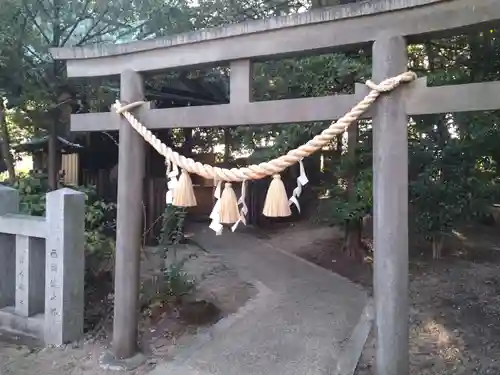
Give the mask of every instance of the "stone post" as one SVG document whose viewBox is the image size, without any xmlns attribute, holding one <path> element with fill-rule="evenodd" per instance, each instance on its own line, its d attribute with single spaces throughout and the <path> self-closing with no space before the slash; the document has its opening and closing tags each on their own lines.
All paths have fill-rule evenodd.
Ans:
<svg viewBox="0 0 500 375">
<path fill-rule="evenodd" d="M 22 235 L 16 235 L 16 277 L 15 310 L 18 315 L 28 317 L 38 313 L 43 313 L 45 305 L 45 239 L 30 237 Z"/>
<path fill-rule="evenodd" d="M 83 333 L 84 293 L 84 240 L 85 194 L 65 188 L 48 193 L 46 200 L 46 216 L 48 228 L 46 243 L 45 296 L 45 344 L 59 345 L 79 339 Z"/>
<path fill-rule="evenodd" d="M 139 307 L 139 290 L 140 252 L 142 233 L 142 222 L 143 210 L 142 205 L 143 193 L 143 179 L 145 171 L 145 143 L 141 136 L 136 132 L 124 118 L 120 118 L 118 178 L 116 253 L 115 264 L 115 300 L 113 338 L 113 353 L 116 359 L 126 359 L 135 355 L 137 348 L 137 330 Z M 121 101 L 128 103 L 144 100 L 144 91 L 142 78 L 139 73 L 132 71 L 126 71 L 121 74 Z"/>
<path fill-rule="evenodd" d="M 251 60 L 247 59 L 239 60 L 231 61 L 230 66 L 230 104 L 239 104 L 244 105 L 249 103 L 252 91 L 251 92 L 252 72 L 252 65 Z"/>
<path fill-rule="evenodd" d="M 403 86 L 390 93 L 384 94 L 377 101 L 373 118 L 373 132 L 374 208 L 374 284 L 376 315 L 376 375 L 408 375 L 409 328 L 408 323 L 408 156 L 407 133 L 408 120 L 403 97 Z M 402 36 L 384 36 L 377 39 L 373 47 L 373 79 L 377 82 L 404 72 L 408 67 L 407 44 Z"/>
<path fill-rule="evenodd" d="M 0 234 L 0 308 L 8 306 L 13 306 L 15 302 L 15 236 L 7 234 Z M 16 190 L 2 185 L 0 185 L 0 215 L 11 213 L 17 213 L 19 209 L 19 195 Z"/>
</svg>

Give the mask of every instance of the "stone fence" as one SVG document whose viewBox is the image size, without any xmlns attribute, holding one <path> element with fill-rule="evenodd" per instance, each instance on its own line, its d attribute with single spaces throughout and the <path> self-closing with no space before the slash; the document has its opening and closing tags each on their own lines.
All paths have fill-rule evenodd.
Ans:
<svg viewBox="0 0 500 375">
<path fill-rule="evenodd" d="M 61 189 L 46 194 L 46 217 L 37 217 L 19 214 L 19 195 L 17 190 L 0 185 L 0 329 L 34 337 L 48 345 L 60 345 L 81 338 L 83 330 L 84 294 L 84 230 L 85 198 L 84 194 L 70 189 Z"/>
</svg>

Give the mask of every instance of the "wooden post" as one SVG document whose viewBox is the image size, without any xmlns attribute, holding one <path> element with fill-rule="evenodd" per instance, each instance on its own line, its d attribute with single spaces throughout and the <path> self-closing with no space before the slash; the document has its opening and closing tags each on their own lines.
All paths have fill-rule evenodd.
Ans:
<svg viewBox="0 0 500 375">
<path fill-rule="evenodd" d="M 119 137 L 118 191 L 117 202 L 117 228 L 115 274 L 115 299 L 113 337 L 113 353 L 116 359 L 123 359 L 132 357 L 137 349 L 137 335 L 138 313 L 140 257 L 142 218 L 143 179 L 145 168 L 145 144 L 143 139 L 130 125 L 125 119 L 121 117 Z M 121 74 L 121 101 L 129 103 L 144 100 L 144 93 L 142 77 L 136 72 L 132 71 L 126 71 Z"/>
<path fill-rule="evenodd" d="M 409 330 L 408 325 L 408 161 L 407 128 L 408 120 L 402 93 L 403 87 L 381 97 L 376 104 L 373 118 L 374 182 L 374 281 L 376 316 L 376 337 L 377 341 L 376 360 L 376 375 L 408 375 Z M 373 79 L 377 82 L 404 72 L 407 68 L 407 44 L 402 36 L 382 36 L 373 45 Z"/>
</svg>

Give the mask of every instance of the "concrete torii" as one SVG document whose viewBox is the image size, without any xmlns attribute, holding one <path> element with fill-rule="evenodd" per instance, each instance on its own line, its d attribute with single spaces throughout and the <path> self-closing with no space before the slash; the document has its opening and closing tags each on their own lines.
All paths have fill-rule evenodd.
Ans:
<svg viewBox="0 0 500 375">
<path fill-rule="evenodd" d="M 268 58 L 329 52 L 342 48 L 354 48 L 373 43 L 373 81 L 378 82 L 407 70 L 407 42 L 418 42 L 433 36 L 456 34 L 466 29 L 497 24 L 500 20 L 500 7 L 497 0 L 379 0 L 317 10 L 290 16 L 248 22 L 159 39 L 118 45 L 51 49 L 56 60 L 67 60 L 68 77 L 86 77 L 121 75 L 121 101 L 128 102 L 144 100 L 141 72 L 173 68 L 182 68 L 226 62 L 230 63 L 230 104 L 164 109 L 150 109 L 147 105 L 135 111 L 135 115 L 151 129 L 269 124 L 331 120 L 343 115 L 366 94 L 368 89 L 357 84 L 355 94 L 326 97 L 257 102 L 250 102 L 251 62 Z M 424 78 L 382 97 L 365 116 L 373 118 L 374 152 L 374 276 L 377 348 L 376 367 L 378 375 L 408 375 L 408 164 L 407 135 L 408 115 L 466 111 L 494 110 L 499 108 L 500 82 L 478 83 L 428 88 Z M 142 181 L 144 173 L 144 142 L 125 120 L 111 112 L 72 115 L 71 126 L 73 131 L 120 130 L 114 337 L 113 346 L 115 357 L 130 358 L 136 351 L 139 263 Z"/>
</svg>

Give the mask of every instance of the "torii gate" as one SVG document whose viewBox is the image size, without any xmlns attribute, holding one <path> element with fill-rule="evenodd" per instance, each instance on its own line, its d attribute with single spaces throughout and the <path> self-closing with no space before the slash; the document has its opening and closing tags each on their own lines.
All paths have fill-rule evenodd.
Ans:
<svg viewBox="0 0 500 375">
<path fill-rule="evenodd" d="M 251 62 L 260 59 L 333 51 L 343 46 L 358 47 L 373 42 L 373 80 L 378 82 L 407 70 L 407 41 L 417 42 L 433 36 L 460 32 L 466 28 L 481 27 L 500 22 L 500 7 L 497 0 L 378 0 L 312 11 L 306 13 L 232 25 L 159 39 L 118 45 L 51 49 L 56 60 L 67 60 L 68 77 L 87 77 L 121 75 L 121 100 L 128 103 L 143 100 L 144 94 L 140 72 L 214 64 L 220 62 L 230 62 L 230 104 L 164 109 L 151 109 L 147 106 L 137 109 L 135 114 L 149 129 L 223 126 L 322 121 L 340 118 L 368 92 L 364 85 L 357 85 L 355 94 L 325 97 L 259 102 L 250 102 Z M 377 344 L 376 367 L 378 375 L 408 375 L 408 161 L 407 138 L 408 115 L 466 111 L 494 110 L 500 108 L 500 82 L 493 82 L 428 88 L 423 78 L 379 99 L 365 117 L 373 117 L 374 151 L 374 276 Z M 125 120 L 111 112 L 72 115 L 70 128 L 74 131 L 120 130 L 114 336 L 113 343 L 114 355 L 118 358 L 130 358 L 136 351 L 141 215 L 142 180 L 144 173 L 144 141 Z"/>
</svg>

